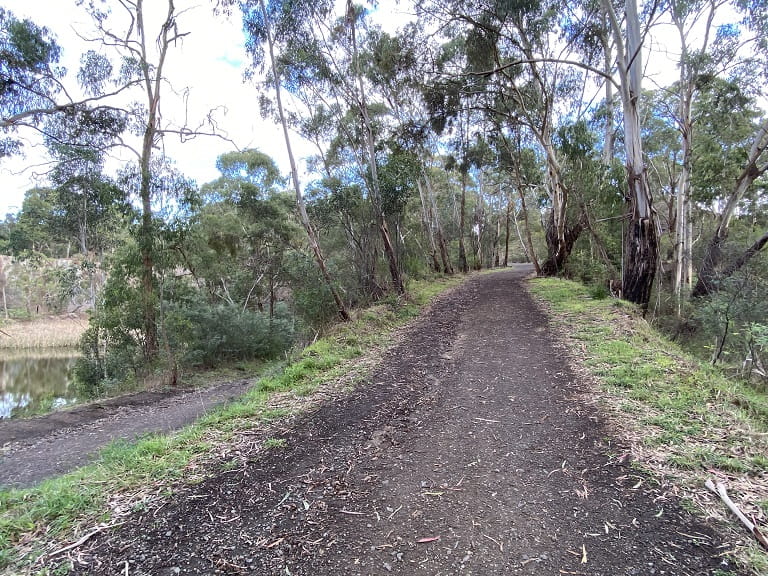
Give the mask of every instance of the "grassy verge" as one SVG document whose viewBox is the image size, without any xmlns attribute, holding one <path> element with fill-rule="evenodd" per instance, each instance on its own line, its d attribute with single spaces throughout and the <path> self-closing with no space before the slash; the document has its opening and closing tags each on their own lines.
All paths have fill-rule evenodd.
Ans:
<svg viewBox="0 0 768 576">
<path fill-rule="evenodd" d="M 548 309 L 559 334 L 567 334 L 567 346 L 599 387 L 599 398 L 614 424 L 630 442 L 635 462 L 673 484 L 686 500 L 699 506 L 705 513 L 728 521 L 733 528 L 733 541 L 745 543 L 739 550 L 740 559 L 758 574 L 768 574 L 768 556 L 755 545 L 721 503 L 703 487 L 706 477 L 725 482 L 731 496 L 745 512 L 765 524 L 768 513 L 768 396 L 739 381 L 727 378 L 717 370 L 696 360 L 652 329 L 630 304 L 616 300 L 592 298 L 588 289 L 576 283 L 557 279 L 538 279 L 530 282 L 530 290 Z"/>
<path fill-rule="evenodd" d="M 33 573 L 42 566 L 41 559 L 60 548 L 62 541 L 74 541 L 95 530 L 119 521 L 121 517 L 167 495 L 179 483 L 198 483 L 219 466 L 225 468 L 236 465 L 230 443 L 236 441 L 237 431 L 259 429 L 268 431 L 270 422 L 303 408 L 312 402 L 312 393 L 329 383 L 344 387 L 354 386 L 391 342 L 395 330 L 417 315 L 438 294 L 462 282 L 463 276 L 432 281 L 411 282 L 409 299 L 393 298 L 367 310 L 360 311 L 352 322 L 330 328 L 325 335 L 299 353 L 283 368 L 259 380 L 243 398 L 209 414 L 194 424 L 174 434 L 148 436 L 135 443 L 118 442 L 106 448 L 95 463 L 28 489 L 0 490 L 0 568 L 12 573 Z M 280 449 L 280 440 L 266 435 L 262 449 Z"/>
</svg>

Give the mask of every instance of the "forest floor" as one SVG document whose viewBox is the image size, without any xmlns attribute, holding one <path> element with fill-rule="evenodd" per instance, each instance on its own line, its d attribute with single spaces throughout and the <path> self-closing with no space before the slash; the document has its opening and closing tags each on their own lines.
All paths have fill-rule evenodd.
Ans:
<svg viewBox="0 0 768 576">
<path fill-rule="evenodd" d="M 441 297 L 403 333 L 397 343 L 352 391 L 338 386 L 335 394 L 284 424 L 277 438 L 271 430 L 271 448 L 264 451 L 258 432 L 239 431 L 225 461 L 210 461 L 206 479 L 197 483 L 179 483 L 163 498 L 126 514 L 115 529 L 101 531 L 46 566 L 52 569 L 68 564 L 75 574 L 175 575 L 182 574 L 335 575 L 339 574 L 478 575 L 518 574 L 599 576 L 741 574 L 731 563 L 717 529 L 688 513 L 668 490 L 631 463 L 621 441 L 598 410 L 591 385 L 579 378 L 523 284 L 527 269 L 476 276 Z M 80 433 L 75 427 L 51 442 Z"/>
</svg>

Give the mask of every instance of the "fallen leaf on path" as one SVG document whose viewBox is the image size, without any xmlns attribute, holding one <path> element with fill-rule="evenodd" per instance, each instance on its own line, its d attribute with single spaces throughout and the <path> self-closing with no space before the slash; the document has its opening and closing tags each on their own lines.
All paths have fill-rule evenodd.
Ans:
<svg viewBox="0 0 768 576">
<path fill-rule="evenodd" d="M 427 543 L 434 542 L 440 540 L 440 536 L 436 536 L 432 537 L 427 537 L 417 540 L 417 543 Z"/>
<path fill-rule="evenodd" d="M 582 557 L 581 562 L 582 564 L 586 564 L 587 562 L 587 553 L 585 545 L 583 543 L 582 548 Z"/>
</svg>

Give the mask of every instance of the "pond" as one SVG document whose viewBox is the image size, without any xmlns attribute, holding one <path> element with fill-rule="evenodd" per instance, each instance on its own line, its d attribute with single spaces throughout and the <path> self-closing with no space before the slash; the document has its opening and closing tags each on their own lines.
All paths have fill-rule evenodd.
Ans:
<svg viewBox="0 0 768 576">
<path fill-rule="evenodd" d="M 33 352 L 26 354 L 15 353 L 11 355 L 0 353 L 0 419 L 28 416 L 46 412 L 76 402 L 75 388 L 73 378 L 73 371 L 77 358 L 77 351 L 58 351 L 49 353 Z"/>
</svg>

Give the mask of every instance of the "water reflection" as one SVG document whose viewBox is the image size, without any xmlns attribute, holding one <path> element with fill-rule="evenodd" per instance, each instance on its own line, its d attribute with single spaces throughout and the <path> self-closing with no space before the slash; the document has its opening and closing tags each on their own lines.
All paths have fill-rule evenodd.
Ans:
<svg viewBox="0 0 768 576">
<path fill-rule="evenodd" d="M 72 351 L 59 351 L 48 354 L 35 353 L 7 356 L 0 355 L 0 419 L 30 415 L 51 410 L 76 401 L 72 372 L 78 356 Z"/>
</svg>

